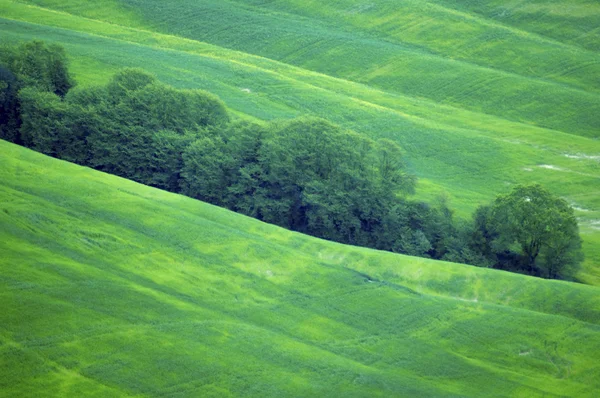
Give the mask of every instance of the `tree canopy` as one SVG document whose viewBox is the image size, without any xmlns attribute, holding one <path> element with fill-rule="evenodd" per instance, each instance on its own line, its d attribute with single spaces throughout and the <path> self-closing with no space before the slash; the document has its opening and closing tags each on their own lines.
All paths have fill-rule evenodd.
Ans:
<svg viewBox="0 0 600 398">
<path fill-rule="evenodd" d="M 504 253 L 511 252 L 516 253 L 519 264 L 522 269 L 532 274 L 550 278 L 567 278 L 573 275 L 583 258 L 581 250 L 581 239 L 579 235 L 578 226 L 573 210 L 566 201 L 553 195 L 548 191 L 539 185 L 518 185 L 510 193 L 498 196 L 491 207 L 489 225 L 493 233 L 491 245 L 496 253 Z"/>
<path fill-rule="evenodd" d="M 0 50 L 0 62 L 8 69 L 17 76 L 21 87 L 34 87 L 42 91 L 48 91 L 63 97 L 74 85 L 74 81 L 70 75 L 68 69 L 68 61 L 65 50 L 62 46 L 54 44 L 47 44 L 41 41 L 37 41 L 26 42 L 16 46 L 3 46 Z"/>
</svg>

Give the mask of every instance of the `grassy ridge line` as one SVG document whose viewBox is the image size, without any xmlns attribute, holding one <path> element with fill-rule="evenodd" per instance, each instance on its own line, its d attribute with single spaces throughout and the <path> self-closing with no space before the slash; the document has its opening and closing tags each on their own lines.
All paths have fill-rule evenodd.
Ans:
<svg viewBox="0 0 600 398">
<path fill-rule="evenodd" d="M 399 49 L 394 43 L 370 38 L 348 32 L 340 32 L 309 19 L 282 22 L 250 7 L 237 7 L 229 3 L 217 2 L 161 4 L 128 2 L 135 11 L 144 15 L 148 23 L 158 24 L 160 30 L 210 42 L 280 60 L 310 69 L 383 88 L 387 91 L 401 92 L 470 109 L 573 133 L 591 136 L 597 135 L 594 109 L 599 100 L 598 96 L 552 83 L 462 64 L 458 61 L 432 55 L 427 52 L 415 52 L 403 46 Z M 550 64 L 558 57 L 552 52 L 548 52 Z M 314 23 L 315 33 L 304 25 Z M 581 84 L 590 87 L 596 83 L 586 82 Z M 168 23 L 171 16 L 177 19 Z M 349 62 L 338 62 L 341 58 Z M 575 117 L 579 123 L 572 123 Z M 574 57 L 561 57 L 566 60 Z M 182 18 L 182 12 L 188 17 Z"/>
<path fill-rule="evenodd" d="M 600 7 L 596 4 L 580 0 L 569 1 L 567 7 L 564 0 L 533 0 L 508 2 L 496 0 L 479 1 L 429 0 L 430 5 L 437 5 L 452 12 L 458 12 L 489 24 L 507 29 L 514 29 L 524 34 L 537 35 L 541 41 L 557 42 L 563 45 L 571 46 L 594 45 L 587 50 L 598 52 L 598 42 L 589 37 L 589 42 L 581 43 L 582 37 L 598 35 L 597 20 L 600 16 Z M 147 22 L 143 21 L 133 7 L 126 5 L 124 1 L 112 0 L 103 0 L 95 3 L 103 6 L 91 5 L 87 0 L 72 0 L 67 3 L 56 0 L 18 0 L 23 3 L 40 5 L 49 8 L 62 9 L 70 13 L 102 20 L 110 21 L 129 26 L 149 28 Z M 325 14 L 323 10 L 339 10 L 339 17 L 349 18 L 352 14 L 358 18 L 373 11 L 376 2 L 363 3 L 352 0 L 324 4 L 309 0 L 302 2 L 295 0 L 267 2 L 245 1 L 239 4 L 243 6 L 276 8 L 288 12 L 292 10 L 301 16 Z M 394 7 L 402 7 L 399 3 Z"/>
<path fill-rule="evenodd" d="M 521 76 L 527 76 L 564 84 L 586 90 L 598 90 L 600 87 L 594 77 L 594 64 L 598 64 L 600 60 L 596 52 L 591 51 L 519 28 L 504 24 L 477 14 L 461 11 L 459 5 L 451 5 L 433 1 L 412 1 L 392 4 L 364 3 L 350 0 L 324 4 L 316 1 L 287 0 L 257 4 L 253 1 L 241 0 L 231 0 L 241 6 L 249 3 L 260 9 L 266 9 L 291 15 L 316 19 L 348 31 L 358 32 L 394 42 L 399 44 L 406 43 L 429 49 L 433 53 L 472 64 L 501 70 Z M 562 76 L 565 67 L 579 67 L 589 62 L 593 69 L 585 71 L 578 68 L 575 76 Z M 444 41 L 432 40 L 431 30 L 437 34 L 439 26 L 444 28 Z M 553 57 L 540 62 L 540 49 L 552 49 Z M 480 41 L 479 36 L 485 34 L 490 38 L 490 42 Z M 577 61 L 573 60 L 573 53 L 578 53 L 583 59 L 576 57 Z M 415 23 L 414 21 L 422 22 L 427 15 L 426 23 Z M 532 49 L 536 50 L 534 59 Z"/>
<path fill-rule="evenodd" d="M 223 319 L 227 320 L 227 315 L 223 314 L 218 314 L 218 318 L 221 319 L 221 324 Z M 56 197 L 51 199 L 48 203 L 52 203 L 56 201 L 60 195 L 56 195 Z M 121 218 L 122 217 L 117 216 L 117 217 L 112 220 L 114 221 L 122 221 Z M 113 332 L 116 330 L 112 329 L 108 329 L 108 331 L 105 327 L 104 332 Z M 234 326 L 238 329 L 240 328 L 239 321 L 238 323 L 234 323 Z M 48 192 L 44 192 L 43 197 L 47 197 Z M 171 297 L 170 299 L 168 296 L 169 303 L 173 301 Z M 149 331 L 144 330 L 145 333 L 150 332 L 152 332 L 152 330 L 147 330 Z M 178 303 L 180 303 L 180 299 L 175 301 Z M 206 317 L 207 315 L 203 313 L 203 317 Z M 135 237 L 135 234 L 134 234 L 130 237 Z M 179 327 L 184 326 L 186 326 L 180 324 Z M 185 299 L 185 295 L 181 297 Z M 114 281 L 111 281 L 111 283 L 114 283 Z M 266 331 L 262 331 L 263 334 Z M 276 336 L 270 336 L 272 338 Z M 243 328 L 244 329 L 248 328 L 247 327 Z M 254 331 L 255 333 L 259 331 Z M 71 207 L 75 207 L 73 206 L 68 206 Z M 182 304 L 187 304 L 185 303 L 181 303 Z M 48 345 L 48 343 L 45 344 Z M 195 307 L 197 306 L 192 306 Z"/>
<path fill-rule="evenodd" d="M 230 68 L 227 56 L 218 67 L 214 64 L 177 66 L 181 59 L 168 52 L 164 54 L 167 58 L 162 62 L 163 54 L 149 53 L 136 61 L 135 54 L 140 48 L 123 48 L 115 52 L 105 52 L 111 45 L 100 43 L 94 47 L 88 36 L 79 46 L 73 47 L 79 39 L 65 36 L 66 32 L 61 32 L 58 41 L 66 45 L 83 67 L 78 70 L 80 78 L 95 80 L 121 66 L 135 66 L 144 65 L 169 83 L 181 86 L 206 88 L 220 95 L 231 106 L 260 118 L 288 117 L 303 113 L 316 114 L 375 137 L 384 135 L 399 141 L 408 151 L 415 169 L 423 179 L 420 192 L 423 197 L 434 196 L 439 189 L 438 184 L 444 184 L 442 190 L 453 192 L 455 205 L 465 216 L 476 205 L 502 190 L 506 180 L 527 181 L 542 181 L 556 192 L 574 200 L 576 204 L 593 211 L 582 211 L 579 215 L 592 222 L 598 218 L 596 209 L 600 207 L 596 196 L 590 194 L 590 187 L 596 186 L 592 177 L 580 174 L 594 174 L 594 161 L 584 159 L 571 159 L 564 156 L 566 150 L 572 154 L 594 154 L 595 141 L 573 137 L 567 146 L 554 134 L 541 133 L 534 136 L 531 131 L 515 126 L 515 131 L 495 140 L 492 146 L 477 133 L 469 133 L 461 140 L 407 123 L 405 118 L 398 118 L 384 110 L 376 110 L 377 116 L 363 107 L 358 108 L 345 97 L 329 95 L 320 89 L 314 96 L 314 89 L 301 88 L 289 80 L 274 84 L 275 75 L 270 73 L 263 76 Z M 590 224 L 589 228 L 584 224 L 587 260 L 581 277 L 589 283 L 598 283 L 596 264 L 600 255 L 597 246 L 600 241 L 598 231 Z M 29 18 L 43 18 L 48 23 L 53 23 L 51 16 L 55 14 L 27 7 L 32 13 Z M 247 84 L 245 73 L 252 75 L 252 89 L 259 93 L 240 96 L 240 88 Z M 323 78 L 315 81 L 320 85 L 329 80 L 329 87 L 344 87 L 344 81 Z M 29 26 L 26 30 L 31 37 L 53 37 L 51 31 L 36 32 Z M 105 29 L 116 28 L 116 35 L 136 35 L 113 25 L 101 24 Z M 564 169 L 560 172 L 539 168 L 535 165 L 556 165 Z M 60 14 L 60 23 L 76 25 L 77 21 Z M 571 174 L 571 185 L 566 185 L 563 178 L 565 171 Z M 101 58 L 100 69 L 89 68 L 90 59 L 97 63 Z M 10 25 L 5 37 L 17 32 L 17 26 Z M 204 45 L 182 40 L 192 46 L 192 51 Z M 138 40 L 158 41 L 143 34 Z M 457 138 L 466 133 L 453 128 Z M 360 93 L 378 93 L 365 87 Z M 14 12 L 24 12 L 19 5 L 17 10 L 7 7 Z M 88 20 L 78 22 L 84 26 L 90 26 Z M 202 69 L 206 75 L 201 77 L 196 73 Z M 301 104 L 297 100 L 299 95 L 305 99 Z M 502 165 L 501 169 L 496 166 L 495 159 Z M 385 100 L 393 103 L 394 96 Z M 480 153 L 473 148 L 486 149 Z M 375 101 L 377 94 L 368 99 Z M 465 181 L 461 176 L 470 176 Z M 499 123 L 491 120 L 490 125 Z M 299 70 L 296 76 L 303 76 Z M 99 53 L 95 48 L 103 48 Z"/>
<path fill-rule="evenodd" d="M 0 301 L 5 309 L 0 316 L 0 332 L 12 344 L 0 344 L 0 373 L 9 396 L 32 395 L 99 395 L 159 395 L 178 394 L 269 396 L 343 393 L 353 396 L 425 395 L 430 396 L 481 396 L 482 392 L 528 396 L 558 395 L 589 396 L 599 385 L 593 352 L 600 352 L 600 327 L 585 322 L 598 320 L 597 288 L 483 270 L 491 279 L 477 281 L 480 293 L 495 286 L 515 285 L 515 301 L 506 306 L 471 301 L 470 295 L 451 297 L 443 290 L 460 288 L 464 267 L 338 245 L 276 228 L 212 206 L 53 159 L 0 141 L 1 250 Z M 437 282 L 427 283 L 427 273 L 417 277 L 422 293 L 369 276 L 389 265 L 390 269 L 431 267 Z M 549 315 L 517 308 L 538 294 L 543 295 L 552 311 Z"/>
</svg>

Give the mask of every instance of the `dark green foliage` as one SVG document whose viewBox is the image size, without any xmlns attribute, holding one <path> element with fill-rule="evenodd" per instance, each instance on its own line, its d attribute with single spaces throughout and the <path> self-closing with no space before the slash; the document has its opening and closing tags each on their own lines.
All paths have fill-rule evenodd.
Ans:
<svg viewBox="0 0 600 398">
<path fill-rule="evenodd" d="M 125 69 L 114 76 L 107 86 L 107 99 L 114 117 L 118 119 L 122 124 L 133 125 L 156 131 L 161 130 L 171 130 L 179 133 L 227 123 L 229 119 L 225 106 L 218 98 L 209 93 L 199 90 L 180 90 L 160 83 L 151 75 L 139 69 Z"/>
<path fill-rule="evenodd" d="M 64 131 L 57 122 L 66 111 L 52 95 L 65 96 L 74 83 L 68 72 L 68 61 L 63 47 L 54 44 L 48 45 L 40 41 L 33 41 L 14 46 L 3 45 L 0 49 L 0 138 L 21 144 L 25 144 L 45 153 L 55 156 L 60 149 L 55 147 L 55 142 L 59 134 Z M 31 91 L 19 97 L 18 91 L 29 87 L 40 94 L 35 94 Z M 29 112 L 26 118 L 25 126 L 21 127 L 21 114 L 23 110 Z M 48 121 L 47 125 L 35 123 L 39 115 L 41 120 Z M 25 98 L 29 100 L 29 104 L 20 104 L 20 100 Z M 20 128 L 24 131 L 25 137 L 21 137 Z"/>
<path fill-rule="evenodd" d="M 91 153 L 89 143 L 90 137 L 93 137 L 101 127 L 101 119 L 94 110 L 75 104 L 67 103 L 67 112 L 65 116 L 63 128 L 60 132 L 59 137 L 60 139 L 58 157 L 76 163 L 89 165 L 91 161 Z"/>
<path fill-rule="evenodd" d="M 41 91 L 51 92 L 62 97 L 67 94 L 70 88 L 74 86 L 74 81 L 70 76 L 68 70 L 68 62 L 65 51 L 63 47 L 55 44 L 48 45 L 41 41 L 32 41 L 16 46 L 6 46 L 1 49 L 0 54 L 0 63 L 4 64 L 10 71 L 16 75 L 19 82 L 20 87 L 33 87 Z"/>
<path fill-rule="evenodd" d="M 182 191 L 185 195 L 215 204 L 222 205 L 226 189 L 229 184 L 227 177 L 227 153 L 224 149 L 222 140 L 218 137 L 212 138 L 204 137 L 195 141 L 188 147 L 183 155 Z"/>
<path fill-rule="evenodd" d="M 378 171 L 379 177 L 379 185 L 381 189 L 391 192 L 399 191 L 412 194 L 415 193 L 416 177 L 406 172 L 404 163 L 402 150 L 397 142 L 386 139 L 381 139 L 376 142 L 375 147 L 373 152 L 375 156 L 375 166 Z"/>
<path fill-rule="evenodd" d="M 110 97 L 106 87 L 100 86 L 92 86 L 84 88 L 76 87 L 70 91 L 65 97 L 65 101 L 74 104 L 76 104 L 82 107 L 90 109 L 98 109 L 98 107 L 107 107 Z"/>
<path fill-rule="evenodd" d="M 322 119 L 302 118 L 275 125 L 272 139 L 263 145 L 262 157 L 266 162 L 265 180 L 270 189 L 266 208 L 272 209 L 282 202 L 288 203 L 285 215 L 276 214 L 274 218 L 287 221 L 287 227 L 332 240 L 369 246 L 375 246 L 374 233 L 381 223 L 382 216 L 396 199 L 395 194 L 411 192 L 414 182 L 413 178 L 404 174 L 401 151 L 395 145 L 388 150 L 383 146 L 351 132 L 345 131 Z"/>
<path fill-rule="evenodd" d="M 190 135 L 183 135 L 165 130 L 156 132 L 133 126 L 123 126 L 112 124 L 102 117 L 100 128 L 95 129 L 88 139 L 90 151 L 90 165 L 96 169 L 144 183 L 144 184 L 177 192 L 179 184 L 179 175 L 182 165 L 182 159 L 181 154 L 194 137 Z"/>
<path fill-rule="evenodd" d="M 219 99 L 208 93 L 198 90 L 178 90 L 159 83 L 150 75 L 140 70 L 127 69 L 115 75 L 106 87 L 93 87 L 73 90 L 63 100 L 54 94 L 31 88 L 22 90 L 20 95 L 24 122 L 21 131 L 23 143 L 41 152 L 75 162 L 153 186 L 174 191 L 179 191 L 180 170 L 183 164 L 182 154 L 187 146 L 203 131 L 216 128 L 229 120 L 225 107 Z"/>
<path fill-rule="evenodd" d="M 457 232 L 453 218 L 454 213 L 449 206 L 447 196 L 440 196 L 437 200 L 437 206 L 432 209 L 426 221 L 427 223 L 425 228 L 430 234 L 430 241 L 432 245 L 432 248 L 430 252 L 433 258 L 445 258 L 449 253 L 453 242 L 457 237 Z"/>
<path fill-rule="evenodd" d="M 118 175 L 127 178 L 133 178 L 137 173 L 138 168 L 145 164 L 147 159 L 147 153 L 150 146 L 153 133 L 142 128 L 137 127 L 123 126 L 106 118 L 99 118 L 100 125 L 88 139 L 88 143 L 90 148 L 90 166 L 105 172 Z"/>
<path fill-rule="evenodd" d="M 378 244 L 376 248 L 422 257 L 430 257 L 429 254 L 432 248 L 430 238 L 426 229 L 427 220 L 430 214 L 430 207 L 423 203 L 401 200 L 389 209 L 382 219 L 382 226 L 378 231 Z"/>
<path fill-rule="evenodd" d="M 510 194 L 499 196 L 495 201 L 492 210 L 491 221 L 499 236 L 496 240 L 496 245 L 501 248 L 505 247 L 512 249 L 516 245 L 516 251 L 521 257 L 523 266 L 527 268 L 529 272 L 551 278 L 568 277 L 574 274 L 573 270 L 577 267 L 582 260 L 581 251 L 581 240 L 579 235 L 577 222 L 572 208 L 562 199 L 556 197 L 538 185 L 516 186 Z"/>
<path fill-rule="evenodd" d="M 454 223 L 452 233 L 446 240 L 446 251 L 442 258 L 443 260 L 452 262 L 463 263 L 480 266 L 481 267 L 492 267 L 495 263 L 487 256 L 474 247 L 473 240 L 474 232 L 472 224 L 469 223 L 464 220 L 459 220 Z"/>
<path fill-rule="evenodd" d="M 486 257 L 495 260 L 495 267 L 522 272 L 553 279 L 565 279 L 572 278 L 583 259 L 577 221 L 572 208 L 562 199 L 554 196 L 539 185 L 519 185 L 508 194 L 498 196 L 492 206 L 479 208 L 475 215 L 475 227 L 472 237 L 472 246 Z"/>
<path fill-rule="evenodd" d="M 402 200 L 397 200 L 394 206 L 388 210 L 383 219 L 383 228 L 378 235 L 381 246 L 375 246 L 378 248 L 411 255 L 457 262 L 469 263 L 478 265 L 481 263 L 471 259 L 478 256 L 467 247 L 469 241 L 467 237 L 469 230 L 463 226 L 460 221 L 455 221 L 446 199 L 443 197 L 438 200 L 437 206 L 432 206 L 421 202 Z M 398 236 L 389 233 L 397 231 Z"/>
<path fill-rule="evenodd" d="M 62 145 L 61 139 L 67 135 L 68 127 L 65 122 L 68 110 L 66 104 L 55 94 L 50 92 L 40 91 L 34 88 L 25 88 L 20 91 L 19 97 L 22 122 L 20 133 L 23 144 L 37 151 L 53 156 L 59 156 Z"/>
<path fill-rule="evenodd" d="M 0 61 L 7 66 L 0 68 L 0 105 L 2 112 L 0 120 L 0 137 L 22 144 L 49 155 L 86 165 L 160 188 L 178 191 L 184 150 L 199 132 L 229 123 L 226 107 L 217 97 L 200 90 L 179 90 L 159 83 L 155 77 L 139 69 L 126 69 L 116 74 L 105 87 L 88 87 L 67 92 L 74 85 L 68 73 L 65 53 L 61 47 L 36 41 L 18 46 L 5 47 L 0 55 Z"/>
<path fill-rule="evenodd" d="M 106 87 L 108 92 L 109 97 L 112 102 L 116 103 L 120 102 L 133 92 L 140 90 L 149 85 L 157 82 L 155 76 L 139 68 L 126 68 L 116 73 Z"/>
<path fill-rule="evenodd" d="M 19 142 L 18 137 L 18 130 L 20 121 L 18 113 L 18 96 L 17 98 L 18 82 L 16 76 L 8 69 L 0 64 L 0 139 L 3 139 L 14 142 Z"/>
<path fill-rule="evenodd" d="M 223 177 L 227 182 L 227 188 L 223 195 L 221 204 L 235 211 L 257 218 L 262 219 L 262 213 L 268 192 L 268 187 L 266 183 L 266 173 L 264 162 L 262 158 L 263 146 L 273 132 L 269 125 L 262 125 L 246 122 L 237 122 L 231 124 L 222 130 L 222 151 L 221 158 L 219 163 L 225 172 Z"/>
<path fill-rule="evenodd" d="M 489 222 L 491 214 L 491 206 L 487 205 L 478 207 L 473 216 L 473 225 L 470 239 L 470 244 L 471 248 L 482 255 L 487 258 L 491 258 L 494 256 L 494 252 L 491 243 L 498 235 Z"/>
<path fill-rule="evenodd" d="M 183 160 L 182 155 L 185 150 L 196 137 L 192 134 L 181 134 L 166 130 L 162 130 L 152 135 L 149 155 L 146 159 L 145 167 L 140 167 L 137 175 L 134 179 L 145 182 L 148 185 L 174 192 L 178 192 L 181 178 L 180 172 L 183 167 Z"/>
<path fill-rule="evenodd" d="M 198 125 L 184 122 L 176 123 L 174 117 L 167 123 L 161 123 L 151 116 L 148 109 L 160 109 L 161 98 L 146 97 L 146 101 L 138 101 L 135 107 L 136 94 L 129 92 L 120 103 L 110 96 L 110 84 L 107 89 L 99 88 L 77 91 L 67 97 L 73 108 L 78 108 L 93 115 L 94 124 L 87 138 L 90 154 L 89 164 L 94 168 L 135 180 L 153 186 L 174 191 L 178 191 L 179 181 L 179 172 L 182 166 L 181 154 L 194 137 L 193 129 L 199 129 Z M 199 114 L 204 110 L 198 109 Z M 173 126 L 173 130 L 166 129 Z"/>
<path fill-rule="evenodd" d="M 345 218 L 339 213 L 346 211 L 348 215 L 352 214 L 349 198 L 340 197 L 351 194 L 342 185 L 349 183 L 352 171 L 356 177 L 359 173 L 356 160 L 350 142 L 352 138 L 339 128 L 321 119 L 302 118 L 274 125 L 272 137 L 263 144 L 260 157 L 265 171 L 264 180 L 269 192 L 263 199 L 262 214 L 265 221 L 279 223 L 293 229 L 310 233 L 328 231 L 333 235 L 335 228 L 344 229 Z M 325 207 L 324 211 L 328 214 L 331 225 L 320 229 L 319 221 L 323 222 L 320 207 Z M 344 194 L 335 195 L 341 189 Z M 334 236 L 324 236 L 333 240 Z"/>
<path fill-rule="evenodd" d="M 209 126 L 221 125 L 229 121 L 223 104 L 215 97 L 199 90 L 179 90 L 162 84 L 153 84 L 136 91 L 122 100 L 117 109 L 118 114 L 125 123 L 139 125 L 151 130 L 167 129 L 182 133 L 187 130 L 194 130 Z"/>
<path fill-rule="evenodd" d="M 202 138 L 190 146 L 184 155 L 182 190 L 184 194 L 235 210 L 268 222 L 330 240 L 391 250 L 392 244 L 382 244 L 381 234 L 387 236 L 390 243 L 396 242 L 400 236 L 392 236 L 396 230 L 388 230 L 384 224 L 384 216 L 398 201 L 397 194 L 413 192 L 415 179 L 404 172 L 401 151 L 397 145 L 371 141 L 321 119 L 313 118 L 299 118 L 263 126 L 248 123 L 234 124 L 216 136 Z"/>
</svg>

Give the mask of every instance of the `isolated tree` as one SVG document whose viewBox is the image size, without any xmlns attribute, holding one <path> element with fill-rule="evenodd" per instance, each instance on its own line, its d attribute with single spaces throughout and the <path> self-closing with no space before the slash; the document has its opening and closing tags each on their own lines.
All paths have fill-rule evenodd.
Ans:
<svg viewBox="0 0 600 398">
<path fill-rule="evenodd" d="M 497 235 L 492 245 L 497 252 L 506 249 L 516 252 L 520 256 L 523 268 L 530 273 L 549 278 L 567 278 L 573 275 L 582 260 L 581 247 L 581 239 L 579 235 L 577 222 L 573 210 L 566 201 L 553 195 L 539 185 L 518 185 L 508 194 L 498 196 L 494 202 L 491 211 L 491 226 Z"/>
</svg>

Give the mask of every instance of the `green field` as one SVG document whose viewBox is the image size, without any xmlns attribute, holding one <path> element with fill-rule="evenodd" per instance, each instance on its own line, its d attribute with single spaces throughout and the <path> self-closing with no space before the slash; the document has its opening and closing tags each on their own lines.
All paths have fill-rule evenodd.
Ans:
<svg viewBox="0 0 600 398">
<path fill-rule="evenodd" d="M 83 86 L 104 84 L 121 67 L 142 67 L 176 88 L 203 88 L 221 97 L 235 119 L 263 121 L 313 114 L 370 137 L 393 139 L 404 148 L 409 171 L 419 176 L 416 198 L 431 202 L 444 193 L 458 216 L 468 218 L 475 208 L 520 183 L 539 183 L 572 204 L 579 219 L 586 259 L 577 277 L 584 284 L 545 280 L 504 272 L 335 244 L 278 228 L 207 204 L 51 158 L 0 140 L 0 397 L 59 396 L 275 396 L 431 396 L 600 397 L 600 17 L 600 3 L 589 0 L 407 0 L 337 0 L 328 2 L 308 0 L 182 0 L 175 2 L 152 0 L 0 0 L 0 44 L 39 39 L 65 46 L 76 81 Z"/>
<path fill-rule="evenodd" d="M 600 286 L 600 79 L 599 28 L 600 4 L 582 1 L 455 2 L 450 0 L 394 2 L 341 0 L 324 5 L 314 1 L 182 1 L 176 2 L 142 1 L 63 2 L 50 0 L 20 1 L 0 0 L 0 42 L 37 39 L 61 43 L 68 50 L 76 79 L 83 85 L 105 83 L 111 74 L 123 66 L 141 66 L 173 86 L 206 89 L 220 96 L 237 117 L 266 120 L 310 114 L 325 118 L 373 138 L 386 137 L 398 141 L 406 151 L 410 169 L 420 178 L 417 196 L 428 201 L 445 191 L 458 215 L 468 217 L 475 208 L 518 183 L 538 182 L 569 201 L 577 209 L 586 257 L 579 280 Z"/>
<path fill-rule="evenodd" d="M 0 309 L 0 397 L 36 396 L 444 396 L 562 396 L 595 397 L 600 389 L 600 288 L 534 278 L 505 272 L 404 256 L 336 244 L 294 233 L 203 203 L 61 161 L 0 141 Z"/>
</svg>

